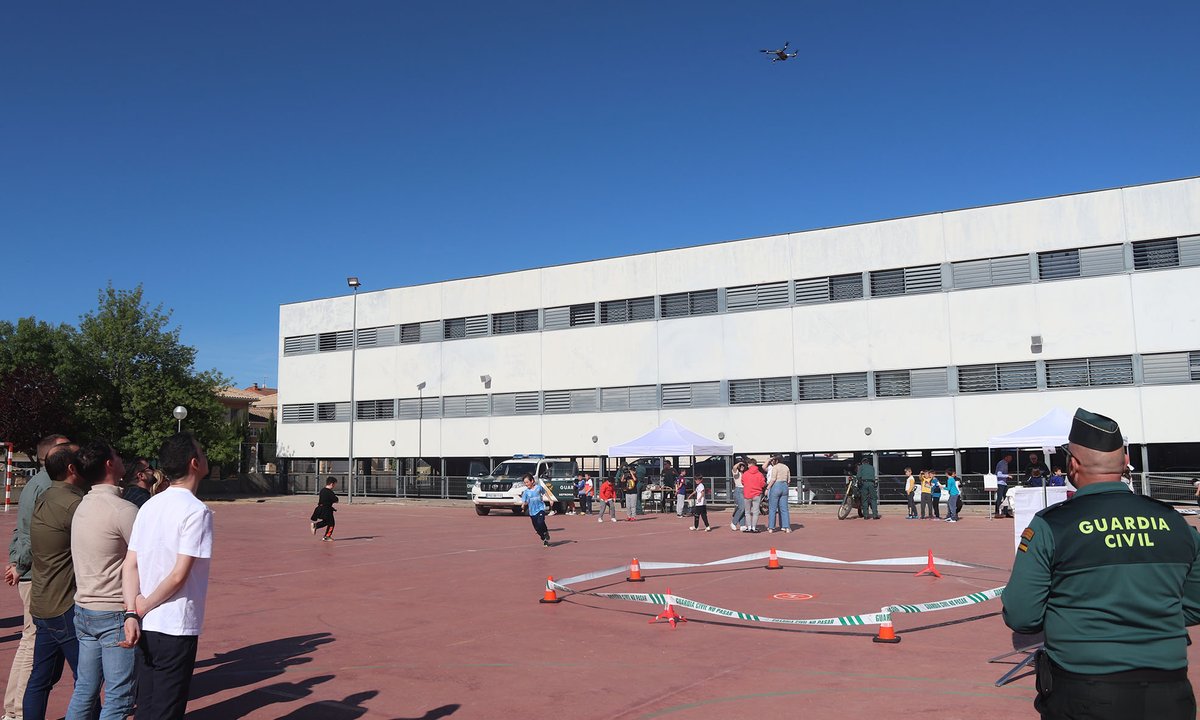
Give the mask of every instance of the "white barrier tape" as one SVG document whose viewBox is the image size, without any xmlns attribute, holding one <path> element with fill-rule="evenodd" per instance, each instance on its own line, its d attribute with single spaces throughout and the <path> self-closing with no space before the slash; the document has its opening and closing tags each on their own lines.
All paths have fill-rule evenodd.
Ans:
<svg viewBox="0 0 1200 720">
<path fill-rule="evenodd" d="M 775 618 L 718 607 L 672 594 L 652 593 L 600 593 L 574 590 L 570 585 L 626 572 L 628 567 L 622 566 L 561 579 L 557 581 L 547 580 L 547 588 L 567 594 L 666 606 L 670 604 L 696 611 L 744 621 L 803 626 L 851 626 L 874 625 L 890 620 L 893 613 L 923 613 L 963 607 L 989 601 L 1000 597 L 1004 587 L 997 588 L 945 600 L 914 604 L 898 604 L 885 607 L 880 612 L 830 618 L 809 619 Z M 891 558 L 857 561 L 846 561 L 778 550 L 775 554 L 780 558 L 807 562 L 852 565 L 921 565 L 929 562 L 929 557 Z M 730 564 L 769 558 L 770 552 L 761 552 L 705 563 L 638 562 L 640 567 L 648 569 L 678 569 Z M 959 567 L 973 567 L 970 565 L 934 557 L 937 564 Z"/>
<path fill-rule="evenodd" d="M 555 591 L 605 599 L 619 600 L 664 606 L 669 604 L 713 615 L 753 622 L 808 626 L 851 626 L 874 625 L 891 620 L 892 613 L 913 613 L 932 612 L 978 604 L 1000 597 L 1004 588 L 1002 587 L 945 600 L 927 603 L 889 606 L 881 612 L 830 618 L 809 619 L 775 618 L 718 607 L 673 594 L 647 593 L 596 593 L 576 591 L 557 582 L 551 582 L 547 585 Z"/>
<path fill-rule="evenodd" d="M 924 566 L 929 560 L 928 556 L 851 561 L 847 561 L 786 551 L 777 551 L 778 558 L 805 562 L 844 565 L 867 565 L 884 566 L 917 565 Z M 764 551 L 703 563 L 639 562 L 640 568 L 646 570 L 698 568 L 740 563 L 769 558 L 769 552 Z M 617 567 L 583 574 L 560 580 L 561 584 L 570 585 L 626 572 L 629 566 Z M 976 566 L 936 557 L 934 559 L 936 565 L 970 568 Z"/>
<path fill-rule="evenodd" d="M 1006 586 L 1000 587 L 947 600 L 911 605 L 893 605 L 883 609 L 890 613 L 912 613 L 929 612 L 947 609 L 985 602 L 1000 597 Z"/>
</svg>

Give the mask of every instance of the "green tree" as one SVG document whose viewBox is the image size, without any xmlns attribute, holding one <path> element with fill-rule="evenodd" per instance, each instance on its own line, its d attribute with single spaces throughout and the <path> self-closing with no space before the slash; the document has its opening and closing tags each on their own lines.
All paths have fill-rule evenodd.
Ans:
<svg viewBox="0 0 1200 720">
<path fill-rule="evenodd" d="M 163 438 L 174 432 L 177 424 L 170 411 L 178 404 L 189 408 L 185 424 L 206 449 L 211 461 L 224 464 L 237 460 L 240 438 L 237 427 L 229 424 L 224 408 L 213 393 L 230 382 L 217 371 L 195 371 L 195 349 L 180 342 L 180 329 L 170 327 L 171 311 L 145 303 L 142 285 L 132 290 L 116 290 L 110 285 L 99 293 L 99 308 L 80 317 L 77 342 L 80 355 L 88 364 L 80 380 L 83 399 L 77 411 L 80 423 L 126 452 L 154 457 Z"/>
<path fill-rule="evenodd" d="M 79 327 L 54 326 L 26 317 L 16 323 L 0 322 L 0 378 L 10 378 L 15 371 L 27 394 L 36 387 L 38 402 L 47 406 L 40 423 L 52 422 L 54 402 L 62 412 L 62 427 L 42 431 L 59 430 L 79 436 L 104 438 L 124 454 L 155 456 L 163 439 L 175 431 L 177 424 L 170 411 L 178 404 L 189 408 L 185 426 L 204 445 L 213 463 L 236 462 L 241 438 L 238 427 L 228 421 L 227 413 L 214 392 L 230 382 L 216 370 L 196 371 L 195 349 L 180 342 L 180 329 L 170 327 L 171 311 L 147 305 L 141 285 L 132 290 L 116 290 L 110 285 L 99 293 L 98 308 L 80 317 Z M 15 427 L 30 410 L 29 402 L 0 404 L 0 428 Z"/>
</svg>

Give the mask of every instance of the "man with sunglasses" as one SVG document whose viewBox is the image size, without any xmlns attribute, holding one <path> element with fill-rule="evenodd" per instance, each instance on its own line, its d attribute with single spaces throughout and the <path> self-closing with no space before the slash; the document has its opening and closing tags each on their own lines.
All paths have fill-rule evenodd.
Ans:
<svg viewBox="0 0 1200 720">
<path fill-rule="evenodd" d="M 1069 477 L 1078 490 L 1073 498 L 1040 511 L 1022 534 L 1009 583 L 1003 592 L 1004 620 L 1011 629 L 1025 633 L 1045 632 L 1045 644 L 1038 662 L 1036 707 L 1043 718 L 1154 718 L 1158 720 L 1195 719 L 1197 707 L 1187 673 L 1187 626 L 1200 623 L 1200 537 L 1170 505 L 1132 493 L 1120 480 L 1125 461 L 1123 437 L 1115 420 L 1081 409 L 1076 412 L 1065 450 Z"/>
</svg>

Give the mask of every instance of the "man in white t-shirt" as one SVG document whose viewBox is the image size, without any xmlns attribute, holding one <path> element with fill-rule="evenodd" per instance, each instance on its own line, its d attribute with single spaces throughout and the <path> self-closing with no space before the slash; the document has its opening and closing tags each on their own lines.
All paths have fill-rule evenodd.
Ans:
<svg viewBox="0 0 1200 720">
<path fill-rule="evenodd" d="M 171 720 L 184 718 L 200 630 L 203 623 L 213 537 L 212 513 L 195 495 L 201 479 L 208 475 L 209 467 L 204 451 L 188 433 L 179 433 L 165 440 L 160 451 L 160 465 L 171 485 L 145 503 L 135 520 L 123 569 L 126 643 L 137 646 L 137 697 L 136 720 Z"/>
</svg>

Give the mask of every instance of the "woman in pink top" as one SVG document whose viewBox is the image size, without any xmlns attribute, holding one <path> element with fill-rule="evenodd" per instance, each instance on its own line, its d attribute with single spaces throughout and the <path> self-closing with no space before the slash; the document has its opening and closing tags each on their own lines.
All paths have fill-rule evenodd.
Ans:
<svg viewBox="0 0 1200 720">
<path fill-rule="evenodd" d="M 748 525 L 742 528 L 743 532 L 757 532 L 757 523 L 760 512 L 761 498 L 766 488 L 766 480 L 761 470 L 756 463 L 751 463 L 741 476 L 743 487 L 743 495 L 746 501 L 746 516 L 748 520 Z"/>
</svg>

